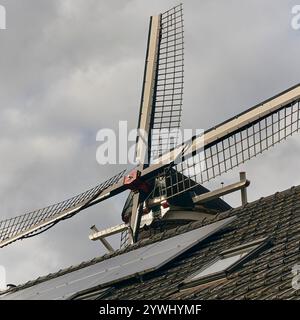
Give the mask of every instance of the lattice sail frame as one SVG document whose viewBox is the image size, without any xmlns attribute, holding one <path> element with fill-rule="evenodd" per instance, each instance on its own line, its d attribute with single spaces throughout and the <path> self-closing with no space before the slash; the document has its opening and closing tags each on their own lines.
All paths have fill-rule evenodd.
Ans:
<svg viewBox="0 0 300 320">
<path fill-rule="evenodd" d="M 150 135 L 151 141 L 150 160 L 156 159 L 171 148 L 176 146 L 178 142 L 178 131 L 181 126 L 181 121 L 183 97 L 184 59 L 184 38 L 183 9 L 182 4 L 179 5 L 161 14 L 160 37 L 158 55 L 156 78 L 153 106 L 153 114 L 151 124 L 151 131 Z"/>
<path fill-rule="evenodd" d="M 166 168 L 162 174 L 166 179 L 166 183 L 160 187 L 160 194 L 162 198 L 170 198 L 195 187 L 195 185 L 205 183 L 238 166 L 248 160 L 267 150 L 300 130 L 300 98 L 298 97 L 295 101 L 291 102 L 275 111 L 248 124 L 223 137 L 203 146 L 182 159 L 183 161 L 177 161 L 173 166 Z M 205 141 L 205 136 L 209 134 L 214 128 L 204 132 L 203 141 Z"/>
<path fill-rule="evenodd" d="M 192 189 L 195 185 L 204 183 L 250 159 L 279 142 L 285 139 L 290 135 L 299 130 L 299 93 L 297 99 L 289 103 L 284 102 L 284 106 L 258 118 L 219 138 L 206 139 L 217 127 L 212 128 L 204 133 L 204 144 L 202 148 L 195 146 L 193 153 L 185 153 L 185 146 L 176 147 L 176 138 L 171 143 L 169 133 L 174 138 L 172 130 L 177 131 L 181 124 L 181 118 L 183 94 L 183 78 L 184 66 L 183 51 L 184 47 L 183 38 L 183 23 L 182 4 L 161 15 L 158 56 L 153 101 L 153 108 L 151 129 L 153 134 L 151 149 L 152 158 L 160 157 L 174 145 L 174 152 L 183 153 L 183 161 L 170 164 L 167 169 L 162 165 L 160 175 L 166 178 L 166 184 L 160 184 L 160 194 L 164 197 L 170 198 L 182 192 Z M 103 194 L 105 200 L 105 192 L 123 179 L 124 171 L 122 173 L 91 189 L 77 196 L 63 202 L 13 218 L 0 221 L 0 248 L 16 240 L 36 234 L 46 229 L 60 220 L 67 219 L 90 205 L 101 201 L 98 196 Z M 166 130 L 167 136 L 161 136 L 161 130 Z M 155 130 L 159 130 L 160 137 L 155 136 Z M 125 190 L 120 183 L 119 192 Z M 159 163 L 159 159 L 149 169 Z M 158 172 L 152 174 L 152 180 Z"/>
<path fill-rule="evenodd" d="M 27 237 L 35 234 L 61 220 L 69 218 L 84 208 L 85 208 L 100 195 L 103 191 L 117 183 L 124 175 L 125 171 L 122 172 L 95 187 L 69 199 L 50 206 L 15 217 L 0 221 L 0 248 L 8 244 L 7 242 L 11 243 L 13 239 L 17 240 L 21 238 L 24 233 L 23 237 Z"/>
</svg>

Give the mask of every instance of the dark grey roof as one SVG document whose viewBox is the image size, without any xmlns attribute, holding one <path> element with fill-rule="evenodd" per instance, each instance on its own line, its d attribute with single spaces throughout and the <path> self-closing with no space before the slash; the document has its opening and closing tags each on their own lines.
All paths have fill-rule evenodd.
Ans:
<svg viewBox="0 0 300 320">
<path fill-rule="evenodd" d="M 94 288 L 85 292 L 89 298 L 116 299 L 300 299 L 300 291 L 292 288 L 292 269 L 295 264 L 300 263 L 300 186 L 298 186 L 248 204 L 242 207 L 218 214 L 209 220 L 194 222 L 158 233 L 151 235 L 149 239 L 144 239 L 127 248 L 60 271 L 27 283 L 10 290 L 13 292 L 38 283 L 87 266 L 119 254 L 128 251 L 195 229 L 207 224 L 235 215 L 237 219 L 226 229 L 215 234 L 205 241 L 194 247 L 160 269 L 146 275 L 142 278 L 133 278 L 117 283 L 105 293 L 101 287 Z M 226 278 L 186 289 L 180 289 L 181 283 L 189 276 L 212 260 L 224 250 L 266 237 L 272 238 L 272 245 L 259 253 L 232 273 L 228 274 Z M 78 298 L 85 297 L 78 294 Z"/>
</svg>

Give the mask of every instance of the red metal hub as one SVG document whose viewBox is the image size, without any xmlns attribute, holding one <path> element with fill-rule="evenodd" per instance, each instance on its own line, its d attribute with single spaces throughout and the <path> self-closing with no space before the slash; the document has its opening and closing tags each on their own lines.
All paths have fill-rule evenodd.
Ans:
<svg viewBox="0 0 300 320">
<path fill-rule="evenodd" d="M 124 182 L 123 182 L 128 188 L 129 189 L 135 191 L 142 191 L 146 193 L 147 193 L 150 191 L 150 187 L 148 183 L 144 181 L 140 178 L 141 174 L 142 173 L 138 170 L 134 170 L 124 177 Z"/>
</svg>

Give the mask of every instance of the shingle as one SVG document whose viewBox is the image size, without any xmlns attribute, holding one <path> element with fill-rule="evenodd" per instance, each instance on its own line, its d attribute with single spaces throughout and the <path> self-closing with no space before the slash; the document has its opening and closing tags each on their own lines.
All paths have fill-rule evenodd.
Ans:
<svg viewBox="0 0 300 320">
<path fill-rule="evenodd" d="M 294 264 L 300 262 L 300 186 L 298 186 L 265 198 L 260 199 L 245 206 L 216 215 L 211 221 L 207 220 L 194 222 L 158 233 L 154 233 L 149 239 L 140 241 L 134 245 L 124 249 L 60 271 L 27 283 L 12 290 L 12 292 L 81 268 L 146 245 L 155 242 L 189 231 L 218 220 L 234 215 L 238 217 L 231 227 L 219 233 L 180 256 L 166 266 L 143 277 L 143 282 L 132 279 L 115 284 L 115 289 L 104 299 L 164 299 L 168 298 L 185 299 L 288 299 L 299 298 L 299 293 L 292 289 L 291 282 L 293 276 L 291 271 Z M 263 237 L 269 237 L 273 239 L 272 245 L 243 265 L 233 273 L 229 274 L 226 281 L 221 283 L 208 284 L 207 287 L 196 287 L 189 290 L 181 290 L 180 285 L 188 276 L 214 259 L 221 251 Z"/>
</svg>

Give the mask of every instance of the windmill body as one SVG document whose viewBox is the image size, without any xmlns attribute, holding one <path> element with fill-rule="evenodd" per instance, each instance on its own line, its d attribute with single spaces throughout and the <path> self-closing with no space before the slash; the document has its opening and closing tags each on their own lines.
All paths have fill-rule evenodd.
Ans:
<svg viewBox="0 0 300 320">
<path fill-rule="evenodd" d="M 228 211 L 232 207 L 220 198 L 226 194 L 237 191 L 242 191 L 242 204 L 247 202 L 245 190 L 250 184 L 243 173 L 239 182 L 210 192 L 203 184 L 228 171 L 272 147 L 298 131 L 300 127 L 300 88 L 299 84 L 207 130 L 202 134 L 178 144 L 178 132 L 180 128 L 183 99 L 184 48 L 183 19 L 183 7 L 179 5 L 166 12 L 150 18 L 142 92 L 138 122 L 138 133 L 136 141 L 136 158 L 138 165 L 134 170 L 122 172 L 93 188 L 74 197 L 54 205 L 12 218 L 0 221 L 0 248 L 18 240 L 34 236 L 49 229 L 59 222 L 70 218 L 81 211 L 127 190 L 131 190 L 121 213 L 123 224 L 99 231 L 94 225 L 90 240 L 100 240 L 110 253 L 114 251 L 105 238 L 110 235 L 121 233 L 121 248 L 125 248 L 147 237 L 147 231 L 184 225 L 192 221 L 201 221 L 214 218 L 218 214 Z"/>
<path fill-rule="evenodd" d="M 131 190 L 130 199 L 125 206 L 122 217 L 128 228 L 124 237 L 126 245 L 137 241 L 142 216 L 151 209 L 149 203 L 162 213 L 169 205 L 190 210 L 196 209 L 192 198 L 209 191 L 201 185 L 228 171 L 263 152 L 299 130 L 299 113 L 300 85 L 295 86 L 207 130 L 199 136 L 194 136 L 189 140 L 177 145 L 177 134 L 180 128 L 183 98 L 184 53 L 183 8 L 179 5 L 161 14 L 150 18 L 140 110 L 138 118 L 138 133 L 136 141 L 136 152 L 137 168 L 129 172 L 122 172 L 93 188 L 76 196 L 54 205 L 12 218 L 0 221 L 0 248 L 17 240 L 33 236 L 50 228 L 60 221 L 68 219 L 87 208 L 127 190 Z M 226 210 L 231 206 L 222 203 L 220 211 Z M 217 204 L 202 205 L 204 211 Z M 185 215 L 181 215 L 180 220 L 185 219 Z M 132 212 L 128 215 L 128 207 Z"/>
</svg>

